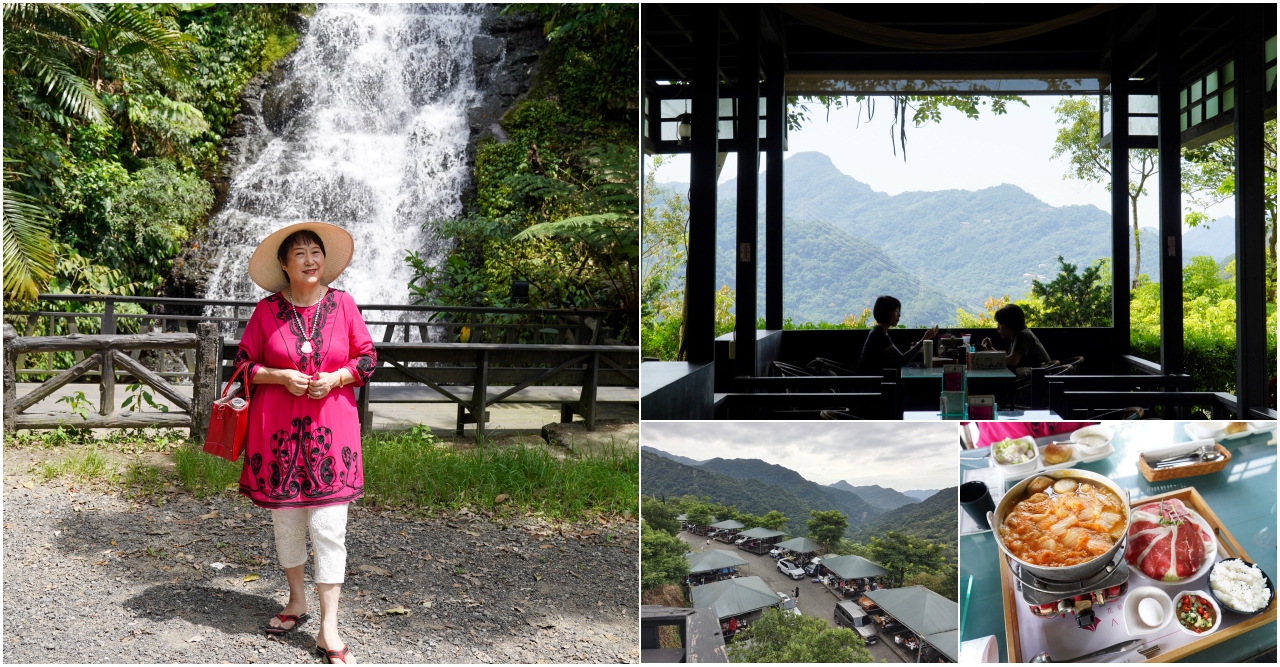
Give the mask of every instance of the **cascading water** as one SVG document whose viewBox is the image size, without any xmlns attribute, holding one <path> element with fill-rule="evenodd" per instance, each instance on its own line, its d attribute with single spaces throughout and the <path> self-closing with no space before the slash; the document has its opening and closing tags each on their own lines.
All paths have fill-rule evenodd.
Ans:
<svg viewBox="0 0 1280 667">
<path fill-rule="evenodd" d="M 210 242 L 218 248 L 206 298 L 256 300 L 267 295 L 247 278 L 247 260 L 260 240 L 279 227 L 301 220 L 319 220 L 343 226 L 355 239 L 355 254 L 349 268 L 334 284 L 364 304 L 408 304 L 410 271 L 403 257 L 412 250 L 437 259 L 447 248 L 423 229 L 424 223 L 452 218 L 461 213 L 460 193 L 470 176 L 465 153 L 469 134 L 466 112 L 476 93 L 472 69 L 472 40 L 480 31 L 481 13 L 478 7 L 465 5 L 386 5 L 327 5 L 319 7 L 285 77 L 264 95 L 262 122 L 271 139 L 232 180 L 225 208 L 213 219 Z"/>
</svg>

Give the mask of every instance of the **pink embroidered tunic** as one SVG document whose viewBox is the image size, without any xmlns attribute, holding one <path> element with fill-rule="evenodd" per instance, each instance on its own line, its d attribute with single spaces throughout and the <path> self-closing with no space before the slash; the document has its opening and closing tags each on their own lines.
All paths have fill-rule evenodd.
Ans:
<svg viewBox="0 0 1280 667">
<path fill-rule="evenodd" d="M 331 287 L 317 304 L 297 311 L 306 328 L 316 322 L 309 355 L 302 352 L 306 338 L 288 300 L 278 293 L 259 301 L 246 327 L 235 360 L 236 365 L 248 364 L 250 378 L 261 367 L 298 370 L 306 375 L 349 369 L 356 383 L 335 389 L 321 399 L 292 395 L 284 385 L 268 384 L 253 385 L 245 459 L 238 490 L 260 507 L 272 509 L 325 506 L 351 502 L 363 495 L 363 471 L 359 422 L 354 387 L 363 385 L 374 371 L 376 356 L 369 331 L 351 295 Z"/>
</svg>

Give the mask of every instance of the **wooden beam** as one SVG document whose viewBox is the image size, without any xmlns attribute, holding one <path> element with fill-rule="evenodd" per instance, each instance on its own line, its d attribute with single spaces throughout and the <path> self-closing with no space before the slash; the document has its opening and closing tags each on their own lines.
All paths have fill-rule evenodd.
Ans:
<svg viewBox="0 0 1280 667">
<path fill-rule="evenodd" d="M 84 335 L 19 337 L 14 344 L 15 352 L 20 353 L 101 350 L 163 349 L 176 350 L 196 347 L 196 334 L 168 333 L 148 333 L 146 334 L 111 335 Z"/>
<path fill-rule="evenodd" d="M 192 420 L 190 439 L 197 444 L 204 441 L 213 402 L 218 395 L 218 387 L 220 383 L 219 370 L 221 363 L 221 336 L 218 325 L 212 322 L 201 322 L 197 328 L 196 370 L 193 379 L 193 392 L 191 408 Z"/>
<path fill-rule="evenodd" d="M 1263 114 L 1264 102 L 1263 41 L 1266 37 L 1261 28 L 1264 19 L 1262 5 L 1236 5 L 1238 30 L 1237 55 L 1235 62 L 1235 129 L 1236 285 L 1237 393 L 1242 415 L 1251 409 L 1266 407 L 1268 402 L 1266 359 L 1266 264 L 1264 250 L 1267 246 L 1264 227 L 1264 128 Z"/>
<path fill-rule="evenodd" d="M 21 413 L 33 406 L 60 388 L 84 375 L 87 371 L 99 365 L 102 361 L 102 353 L 95 353 L 56 376 L 38 386 L 35 390 L 13 401 L 15 414 Z"/>
<path fill-rule="evenodd" d="M 15 424 L 17 395 L 17 375 L 16 371 L 17 361 L 20 357 L 12 349 L 12 344 L 17 340 L 17 334 L 15 328 L 6 322 L 3 326 L 3 431 L 7 434 L 12 434 L 16 428 Z"/>
<path fill-rule="evenodd" d="M 686 311 L 684 325 L 685 358 L 692 363 L 714 362 L 715 316 L 714 312 L 715 280 L 719 82 L 719 9 L 715 4 L 693 5 L 694 61 L 692 69 L 693 84 L 691 99 L 692 129 L 690 163 L 688 260 L 686 270 Z"/>
<path fill-rule="evenodd" d="M 175 387 L 137 361 L 126 355 L 112 352 L 114 362 L 119 364 L 121 368 L 171 401 L 184 411 L 191 412 L 192 408 L 192 399 L 185 396 L 177 391 Z"/>
<path fill-rule="evenodd" d="M 1159 46 L 1158 68 L 1159 152 L 1158 158 L 1159 206 L 1159 261 L 1161 345 L 1161 365 L 1164 375 L 1175 375 L 1184 372 L 1184 344 L 1182 256 L 1181 160 L 1179 114 L 1179 27 L 1177 5 L 1160 5 L 1158 18 Z"/>
<path fill-rule="evenodd" d="M 81 429 L 100 428 L 185 428 L 190 426 L 191 416 L 187 413 L 139 412 L 120 411 L 113 414 L 83 419 L 72 413 L 58 412 L 39 414 L 21 414 L 16 417 L 16 428 L 33 430 L 66 427 Z"/>
<path fill-rule="evenodd" d="M 1118 355 L 1127 355 L 1130 351 L 1131 329 L 1131 288 L 1129 247 L 1130 239 L 1130 219 L 1129 184 L 1130 164 L 1128 116 L 1129 112 L 1129 92 L 1126 53 L 1122 47 L 1113 52 L 1110 102 L 1112 123 L 1111 168 L 1111 228 L 1113 301 L 1112 306 L 1112 327 L 1115 335 L 1114 346 Z"/>
<path fill-rule="evenodd" d="M 756 375 L 756 339 L 759 251 L 758 240 L 759 124 L 759 70 L 760 48 L 759 38 L 760 6 L 752 4 L 736 5 L 735 17 L 739 35 L 737 68 L 738 80 L 736 84 L 738 116 L 735 133 L 740 149 L 737 155 L 737 195 L 736 204 L 735 287 L 736 347 L 735 375 Z"/>
</svg>

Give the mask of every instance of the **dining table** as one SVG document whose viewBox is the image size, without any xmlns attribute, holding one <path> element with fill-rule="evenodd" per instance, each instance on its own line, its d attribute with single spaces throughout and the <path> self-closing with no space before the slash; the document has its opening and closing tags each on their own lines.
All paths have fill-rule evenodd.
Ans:
<svg viewBox="0 0 1280 667">
<path fill-rule="evenodd" d="M 942 389 L 943 369 L 940 365 L 925 369 L 919 362 L 902 367 L 901 374 L 905 399 L 904 408 L 909 411 L 920 412 L 938 411 L 941 407 L 940 398 Z M 1008 400 L 1010 391 L 1016 379 L 1015 373 L 1006 367 L 996 369 L 966 370 L 966 378 L 967 390 L 970 395 L 990 395 L 995 397 L 997 404 L 1002 405 Z"/>
<path fill-rule="evenodd" d="M 1185 422 L 1147 420 L 1108 423 L 1115 430 L 1112 454 L 1094 462 L 1076 464 L 1076 468 L 1104 475 L 1129 492 L 1132 501 L 1189 487 L 1195 488 L 1256 565 L 1274 580 L 1277 574 L 1277 476 L 1276 429 L 1273 421 L 1270 429 L 1216 440 L 1233 455 L 1229 465 L 1215 473 L 1149 483 L 1138 470 L 1139 453 L 1148 446 L 1197 440 L 1186 432 Z M 1000 567 L 1004 567 L 1001 552 L 990 529 L 978 530 L 973 523 L 962 529 L 959 541 L 960 562 L 961 642 L 993 635 L 998 643 L 1001 662 L 1008 662 Z M 1189 662 L 1244 662 L 1276 649 L 1276 625 L 1274 621 L 1207 648 L 1184 659 Z M 961 483 L 991 467 L 990 447 L 961 451 Z M 1021 480 L 1017 477 L 1005 480 L 1001 495 Z"/>
</svg>

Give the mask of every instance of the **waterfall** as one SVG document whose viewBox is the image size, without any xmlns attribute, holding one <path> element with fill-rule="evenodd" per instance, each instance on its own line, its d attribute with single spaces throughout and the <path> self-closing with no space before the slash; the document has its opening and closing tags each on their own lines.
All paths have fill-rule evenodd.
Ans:
<svg viewBox="0 0 1280 667">
<path fill-rule="evenodd" d="M 302 220 L 319 220 L 340 225 L 352 234 L 356 245 L 352 263 L 333 286 L 350 292 L 359 304 L 408 304 L 408 283 L 412 275 L 403 257 L 412 250 L 437 260 L 450 248 L 423 229 L 424 223 L 452 218 L 461 213 L 460 193 L 470 177 L 466 154 L 469 131 L 466 113 L 476 93 L 472 69 L 472 38 L 480 33 L 481 7 L 464 5 L 338 5 L 320 5 L 282 80 L 266 89 L 254 131 L 262 134 L 263 145 L 237 165 L 225 206 L 211 222 L 210 239 L 216 258 L 205 298 L 255 300 L 267 295 L 247 278 L 247 260 L 260 240 L 279 227 Z"/>
</svg>

